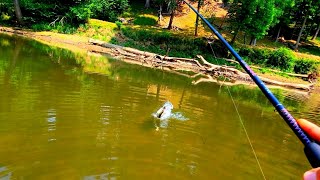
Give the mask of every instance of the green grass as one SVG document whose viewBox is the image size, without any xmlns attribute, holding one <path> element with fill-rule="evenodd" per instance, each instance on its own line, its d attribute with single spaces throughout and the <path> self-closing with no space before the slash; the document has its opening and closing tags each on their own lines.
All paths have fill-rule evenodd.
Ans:
<svg viewBox="0 0 320 180">
<path fill-rule="evenodd" d="M 144 14 L 146 15 L 141 15 L 135 18 L 133 22 L 135 26 L 136 25 L 140 25 L 155 26 L 157 23 L 157 17 L 152 15 Z"/>
<path fill-rule="evenodd" d="M 310 46 L 306 47 L 301 47 L 299 48 L 299 52 L 307 54 L 311 54 L 313 55 L 320 56 L 320 47 L 316 46 Z"/>
</svg>

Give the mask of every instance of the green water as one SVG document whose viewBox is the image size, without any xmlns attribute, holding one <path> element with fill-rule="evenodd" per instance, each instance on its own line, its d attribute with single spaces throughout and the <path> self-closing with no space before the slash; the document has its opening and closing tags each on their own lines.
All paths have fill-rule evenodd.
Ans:
<svg viewBox="0 0 320 180">
<path fill-rule="evenodd" d="M 0 35 L 0 177 L 10 179 L 181 179 L 263 179 L 262 175 L 225 85 L 203 83 L 196 86 L 192 85 L 190 80 L 182 76 L 128 64 L 102 57 L 75 54 L 62 50 L 19 38 Z M 243 86 L 236 86 L 230 88 L 249 136 L 261 165 L 267 179 L 301 179 L 302 174 L 310 167 L 303 153 L 302 145 L 260 92 L 256 89 L 249 89 Z M 319 116 L 319 95 L 305 96 L 279 90 L 273 90 L 280 99 L 296 117 L 305 117 L 317 122 Z M 174 106 L 173 112 L 180 113 L 189 120 L 170 119 L 167 127 L 156 131 L 155 125 L 157 121 L 151 116 L 166 100 L 170 100 Z"/>
</svg>

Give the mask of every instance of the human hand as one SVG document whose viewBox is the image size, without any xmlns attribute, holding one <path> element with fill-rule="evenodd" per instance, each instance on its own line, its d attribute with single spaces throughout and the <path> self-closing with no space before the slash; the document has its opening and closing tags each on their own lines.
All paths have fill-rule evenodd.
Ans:
<svg viewBox="0 0 320 180">
<path fill-rule="evenodd" d="M 307 134 L 314 140 L 317 142 L 320 142 L 320 127 L 306 120 L 302 119 L 298 119 L 297 121 L 299 125 L 305 132 Z M 315 168 L 317 169 L 313 169 L 304 173 L 304 180 L 320 180 L 320 168 Z"/>
</svg>

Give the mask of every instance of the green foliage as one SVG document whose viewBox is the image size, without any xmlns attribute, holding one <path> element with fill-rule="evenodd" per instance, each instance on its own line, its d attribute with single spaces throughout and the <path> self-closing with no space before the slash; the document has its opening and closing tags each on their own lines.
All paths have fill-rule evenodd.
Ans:
<svg viewBox="0 0 320 180">
<path fill-rule="evenodd" d="M 68 15 L 70 17 L 76 17 L 76 20 L 79 22 L 85 22 L 91 17 L 92 13 L 91 9 L 88 5 L 84 4 L 79 4 L 81 5 L 75 6 L 70 8 L 70 11 Z"/>
<path fill-rule="evenodd" d="M 299 59 L 294 58 L 292 51 L 286 48 L 281 48 L 275 51 L 260 49 L 241 47 L 239 50 L 239 55 L 243 57 L 248 63 L 251 63 L 256 64 L 263 67 L 271 67 L 273 68 L 283 70 L 281 71 L 293 72 L 301 74 L 306 74 L 311 72 L 316 71 L 319 64 L 315 60 Z"/>
<path fill-rule="evenodd" d="M 81 33 L 87 31 L 89 28 L 90 27 L 86 24 L 80 24 L 77 30 L 80 34 Z"/>
<path fill-rule="evenodd" d="M 10 23 L 8 21 L 12 19 L 11 17 L 14 15 L 13 1 L 11 0 L 0 0 L 0 22 L 2 22 L 6 24 Z"/>
<path fill-rule="evenodd" d="M 229 4 L 230 0 L 222 0 L 222 1 L 225 7 L 226 6 Z"/>
<path fill-rule="evenodd" d="M 123 34 L 131 40 L 130 45 L 137 47 L 133 42 L 140 44 L 140 49 L 144 50 L 148 50 L 158 53 L 165 54 L 170 47 L 169 54 L 171 56 L 175 56 L 192 58 L 199 54 L 203 54 L 208 52 L 206 48 L 206 41 L 201 38 L 192 38 L 184 37 L 177 35 L 175 35 L 169 31 L 159 31 L 155 29 L 137 29 L 126 27 L 122 29 Z M 141 44 L 145 44 L 142 48 Z"/>
<path fill-rule="evenodd" d="M 301 46 L 299 50 L 299 52 L 303 53 L 314 54 L 312 55 L 320 56 L 320 47 L 313 45 L 311 46 L 310 44 L 309 46 L 305 45 L 306 46 Z M 319 44 L 320 46 L 320 43 Z"/>
<path fill-rule="evenodd" d="M 30 26 L 30 27 L 35 24 L 39 24 L 55 22 L 55 23 L 61 21 L 60 25 L 68 24 L 73 25 L 77 25 L 85 22 L 91 17 L 97 18 L 105 20 L 110 20 L 115 21 L 119 15 L 128 7 L 128 0 L 73 0 L 63 1 L 49 0 L 45 1 L 39 0 L 20 0 L 20 5 L 25 25 Z M 1 14 L 7 14 L 10 16 L 14 14 L 14 6 L 12 0 L 1 0 L 0 5 L 0 10 Z M 40 28 L 40 25 L 36 25 L 36 28 Z M 71 29 L 69 28 L 62 28 L 65 29 Z"/>
<path fill-rule="evenodd" d="M 60 20 L 64 17 L 65 22 L 68 22 L 69 24 L 73 23 L 75 24 L 79 22 L 79 18 L 75 15 L 74 8 L 77 7 L 83 7 L 80 5 L 86 1 L 84 0 L 78 0 L 60 1 L 48 0 L 44 2 L 45 1 L 37 0 L 21 0 L 20 3 L 22 14 L 26 23 L 26 25 L 31 25 L 37 23 L 49 23 L 55 21 L 56 19 Z"/>
<path fill-rule="evenodd" d="M 11 16 L 7 15 L 9 14 L 3 13 L 2 13 L 0 17 L 0 21 L 6 21 L 10 20 Z"/>
<path fill-rule="evenodd" d="M 293 54 L 290 49 L 284 48 L 279 48 L 279 49 L 275 51 L 271 54 L 270 55 L 269 59 L 267 60 L 266 65 L 270 67 L 277 68 L 284 71 L 292 71 L 292 69 L 294 65 L 294 58 Z"/>
<path fill-rule="evenodd" d="M 34 24 L 30 27 L 35 31 L 53 31 L 66 34 L 72 34 L 76 32 L 77 30 L 77 28 L 75 26 L 66 24 L 67 25 L 63 25 L 59 24 L 55 26 L 51 26 L 46 23 L 42 23 L 38 24 Z"/>
<path fill-rule="evenodd" d="M 262 68 L 261 70 L 260 68 L 260 72 L 264 74 L 270 71 L 266 68 Z"/>
<path fill-rule="evenodd" d="M 269 50 L 263 49 L 249 48 L 242 47 L 239 51 L 240 56 L 243 56 L 248 62 L 259 65 L 265 65 L 269 58 L 271 53 L 273 53 Z"/>
<path fill-rule="evenodd" d="M 247 50 L 242 50 L 241 54 L 242 53 L 244 53 L 249 54 L 244 56 L 250 56 L 250 57 L 249 61 L 254 64 L 266 64 L 267 60 L 269 59 L 270 55 L 271 54 L 269 50 L 261 49 L 245 49 Z"/>
<path fill-rule="evenodd" d="M 57 25 L 55 29 L 60 33 L 68 34 L 72 34 L 76 32 L 77 30 L 77 28 L 71 25 Z"/>
<path fill-rule="evenodd" d="M 254 49 L 254 54 L 252 55 L 253 61 L 252 59 L 252 63 L 257 64 L 265 64 L 268 60 L 270 57 L 270 51 L 265 49 Z"/>
<path fill-rule="evenodd" d="M 254 52 L 253 49 L 254 48 L 248 48 L 242 47 L 238 50 L 240 51 L 238 52 L 240 56 L 247 57 L 251 56 Z"/>
<path fill-rule="evenodd" d="M 260 39 L 265 35 L 267 34 L 267 30 L 269 30 L 269 28 L 275 17 L 275 8 L 274 1 L 272 0 L 264 1 L 266 0 L 258 0 L 254 7 L 250 10 L 251 20 L 248 20 L 245 25 L 246 25 L 244 30 L 250 35 L 255 38 Z M 253 2 L 255 1 L 250 1 Z"/>
<path fill-rule="evenodd" d="M 117 26 L 118 30 L 120 30 L 122 25 L 122 22 L 120 21 L 116 21 L 115 23 Z"/>
<path fill-rule="evenodd" d="M 157 20 L 151 17 L 140 16 L 136 18 L 135 19 L 133 23 L 136 25 L 148 25 L 153 26 L 157 24 Z"/>
<path fill-rule="evenodd" d="M 295 61 L 294 70 L 295 73 L 304 74 L 312 73 L 313 72 L 317 71 L 317 67 L 318 63 L 314 62 L 316 61 L 305 59 L 299 59 Z"/>
<path fill-rule="evenodd" d="M 52 29 L 52 28 L 49 24 L 45 23 L 41 23 L 39 24 L 34 24 L 30 27 L 35 31 L 47 31 Z"/>
<path fill-rule="evenodd" d="M 275 25 L 280 22 L 280 25 L 284 25 L 282 24 L 288 25 L 290 22 L 290 14 L 295 3 L 295 0 L 275 0 L 275 4 L 277 8 L 275 10 L 276 16 L 280 18 L 275 19 L 275 22 L 274 20 L 273 25 Z"/>
<path fill-rule="evenodd" d="M 291 5 L 293 0 L 267 0 L 269 1 L 261 0 L 233 0 L 233 2 L 228 10 L 229 20 L 231 27 L 235 32 L 242 31 L 254 38 L 260 39 L 264 37 L 271 26 L 273 26 L 277 23 L 279 18 L 283 13 L 283 9 Z"/>
<path fill-rule="evenodd" d="M 95 18 L 103 20 L 116 21 L 118 15 L 128 8 L 128 0 L 90 0 L 88 6 L 92 12 L 92 17 Z"/>
</svg>

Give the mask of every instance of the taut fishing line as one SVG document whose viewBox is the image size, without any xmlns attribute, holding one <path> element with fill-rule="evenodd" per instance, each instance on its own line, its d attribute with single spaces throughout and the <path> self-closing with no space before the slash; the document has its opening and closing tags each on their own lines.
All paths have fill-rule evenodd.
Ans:
<svg viewBox="0 0 320 180">
<path fill-rule="evenodd" d="M 264 172 L 262 168 L 259 160 L 255 150 L 248 134 L 245 126 L 241 117 L 238 109 L 231 92 L 228 85 L 224 86 L 227 88 L 228 92 L 229 95 L 231 99 L 237 114 L 242 127 L 245 133 L 247 139 L 249 143 L 253 153 L 256 161 L 263 177 L 266 180 L 266 178 Z M 207 44 L 209 44 L 212 51 L 213 52 L 214 52 L 210 42 Z M 218 60 L 217 62 L 216 57 L 214 53 L 213 54 L 215 58 L 216 63 L 218 64 Z M 226 76 L 224 79 L 225 82 L 226 78 Z M 223 83 L 222 84 L 223 86 Z"/>
<path fill-rule="evenodd" d="M 304 145 L 304 151 L 307 158 L 312 167 L 316 168 L 320 166 L 320 145 L 307 135 L 301 128 L 293 117 L 269 89 L 264 83 L 242 58 L 239 55 L 233 48 L 217 30 L 212 26 L 210 22 L 206 19 L 193 7 L 185 0 L 182 0 L 198 15 L 209 28 L 217 37 L 222 43 L 231 53 L 235 58 L 240 65 L 246 72 L 260 89 L 266 97 L 276 109 L 283 119 L 299 139 Z M 227 88 L 231 98 L 234 104 L 236 110 L 239 116 L 240 121 L 244 127 L 243 123 L 239 114 L 236 106 L 232 96 L 228 87 Z M 249 141 L 254 152 L 255 152 L 252 146 L 251 141 Z M 257 158 L 256 158 L 259 165 L 261 167 L 259 162 Z M 250 140 L 248 134 L 247 136 L 248 140 Z"/>
<path fill-rule="evenodd" d="M 266 177 L 263 170 L 257 155 L 247 131 L 243 121 L 241 117 L 238 109 L 231 92 L 228 85 L 224 86 L 226 87 L 229 95 L 232 101 L 234 107 L 238 116 L 240 122 L 250 146 L 253 153 L 256 161 L 258 165 L 260 171 L 264 179 L 266 180 Z M 210 47 L 212 54 L 215 58 L 214 59 L 216 62 L 216 64 L 219 64 L 216 58 L 217 58 L 214 52 L 212 45 L 210 45 L 214 42 L 209 42 L 209 40 L 208 39 L 208 43 Z M 224 82 L 225 82 L 227 78 L 225 77 L 224 76 L 224 80 L 221 84 L 220 88 L 222 87 Z"/>
</svg>

